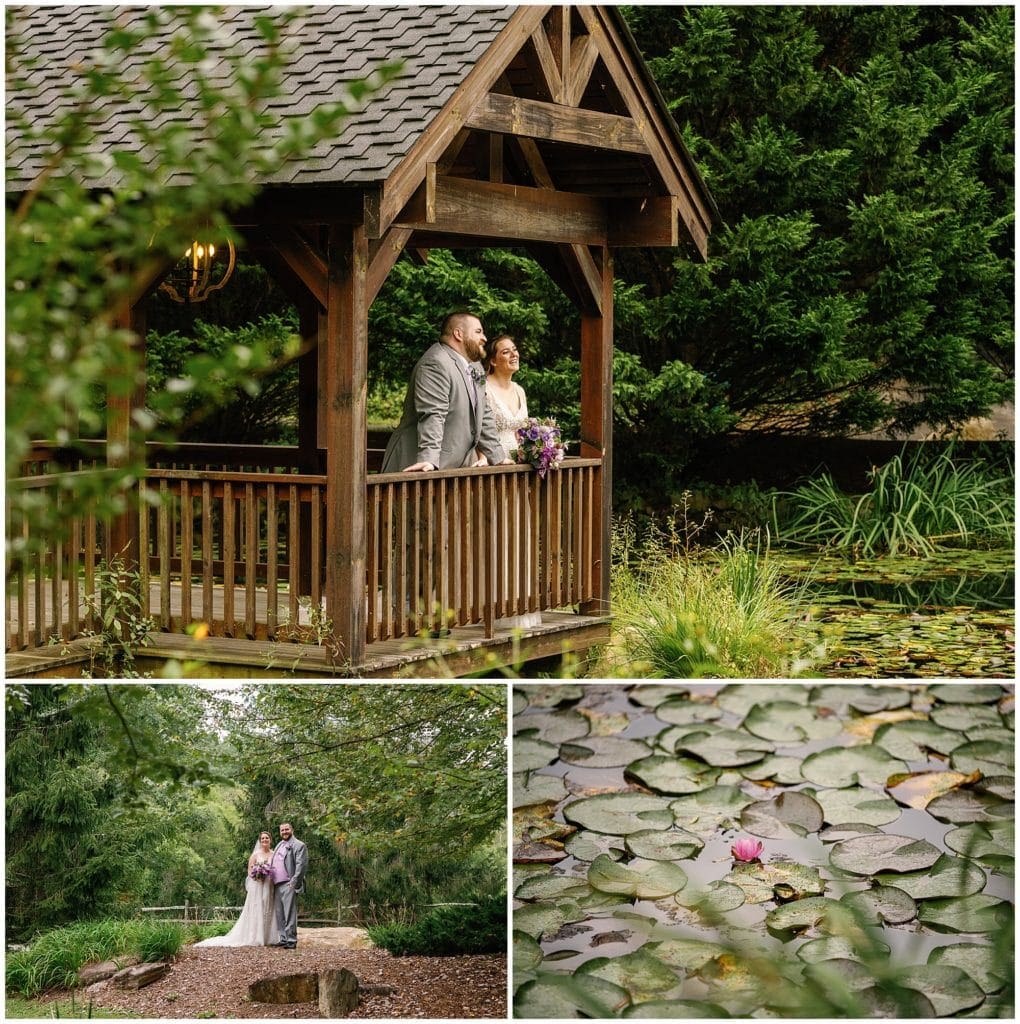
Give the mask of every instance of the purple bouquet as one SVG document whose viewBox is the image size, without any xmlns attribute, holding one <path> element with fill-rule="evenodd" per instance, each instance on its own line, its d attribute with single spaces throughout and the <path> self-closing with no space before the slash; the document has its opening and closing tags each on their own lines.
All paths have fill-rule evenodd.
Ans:
<svg viewBox="0 0 1020 1024">
<path fill-rule="evenodd" d="M 561 439 L 561 432 L 555 420 L 530 418 L 525 426 L 517 429 L 516 434 L 518 446 L 513 456 L 518 463 L 530 464 L 543 479 L 550 468 L 557 468 L 564 457 L 565 447 Z"/>
<path fill-rule="evenodd" d="M 252 867 L 249 873 L 251 878 L 257 881 L 261 881 L 268 877 L 271 873 L 271 866 L 267 863 L 255 863 Z"/>
</svg>

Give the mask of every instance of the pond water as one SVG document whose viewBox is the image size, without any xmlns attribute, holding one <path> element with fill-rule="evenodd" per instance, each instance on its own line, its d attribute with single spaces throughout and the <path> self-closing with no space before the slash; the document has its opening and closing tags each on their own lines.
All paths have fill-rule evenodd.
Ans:
<svg viewBox="0 0 1020 1024">
<path fill-rule="evenodd" d="M 586 1016 L 1012 1016 L 1012 963 L 1013 877 L 1013 694 L 1003 685 L 961 684 L 761 684 L 650 684 L 520 685 L 514 691 L 515 979 L 517 1016 L 540 1018 Z M 730 850 L 737 838 L 763 844 L 759 860 L 739 863 Z M 1004 953 L 995 949 L 996 938 L 1009 940 Z"/>
<path fill-rule="evenodd" d="M 1013 551 L 946 550 L 931 558 L 890 557 L 852 562 L 835 555 L 798 555 L 785 550 L 771 553 L 826 643 L 826 654 L 817 672 L 828 677 L 906 678 L 984 677 L 1013 678 L 1015 671 L 1015 579 Z"/>
</svg>

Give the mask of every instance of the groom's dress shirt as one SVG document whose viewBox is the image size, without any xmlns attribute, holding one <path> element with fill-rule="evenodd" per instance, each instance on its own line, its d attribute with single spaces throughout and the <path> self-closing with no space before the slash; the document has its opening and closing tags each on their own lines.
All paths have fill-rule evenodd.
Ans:
<svg viewBox="0 0 1020 1024">
<path fill-rule="evenodd" d="M 290 881 L 290 877 L 286 869 L 285 862 L 286 850 L 290 848 L 287 844 L 282 843 L 277 846 L 274 852 L 271 862 L 271 868 L 272 880 L 274 884 L 278 884 Z"/>
</svg>

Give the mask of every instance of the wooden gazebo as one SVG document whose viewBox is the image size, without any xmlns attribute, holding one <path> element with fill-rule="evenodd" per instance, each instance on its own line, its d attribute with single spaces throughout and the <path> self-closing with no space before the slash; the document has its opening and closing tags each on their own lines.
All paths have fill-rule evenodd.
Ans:
<svg viewBox="0 0 1020 1024">
<path fill-rule="evenodd" d="M 160 493 L 164 502 L 106 524 L 84 516 L 66 543 L 9 579 L 7 609 L 8 671 L 31 672 L 50 636 L 62 636 L 65 651 L 89 626 L 83 605 L 100 560 L 122 550 L 141 573 L 143 597 L 159 626 L 152 652 L 196 657 L 183 627 L 204 620 L 213 633 L 197 654 L 228 672 L 266 669 L 361 675 L 430 674 L 436 648 L 445 651 L 447 672 L 478 669 L 480 656 L 501 663 L 588 647 L 607 636 L 609 603 L 614 248 L 684 246 L 703 260 L 715 209 L 618 10 L 600 6 L 311 7 L 289 30 L 297 55 L 284 102 L 297 113 L 385 59 L 403 59 L 406 71 L 347 124 L 341 136 L 267 183 L 255 204 L 234 218 L 252 252 L 296 302 L 303 338 L 314 343 L 300 362 L 299 441 L 295 448 L 185 445 L 150 453 L 141 487 Z M 374 473 L 366 435 L 368 309 L 401 253 L 443 247 L 526 248 L 581 312 L 581 451 L 544 480 L 517 466 L 406 475 Z M 17 27 L 31 55 L 58 68 L 84 58 L 111 9 L 53 6 L 18 11 Z M 14 139 L 8 143 L 8 197 L 30 187 L 42 157 Z M 126 441 L 133 403 L 110 400 L 107 442 Z M 543 625 L 513 638 L 496 620 L 525 611 L 541 611 Z M 46 487 L 60 468 L 41 441 L 29 486 Z M 240 39 L 254 9 L 226 8 L 218 15 Z M 131 327 L 144 338 L 144 302 L 132 312 Z M 315 631 L 325 645 L 278 643 Z M 416 549 L 402 542 L 411 526 L 423 540 Z M 97 148 L 118 129 L 108 123 L 97 132 Z M 440 624 L 453 629 L 436 641 L 429 634 Z"/>
</svg>

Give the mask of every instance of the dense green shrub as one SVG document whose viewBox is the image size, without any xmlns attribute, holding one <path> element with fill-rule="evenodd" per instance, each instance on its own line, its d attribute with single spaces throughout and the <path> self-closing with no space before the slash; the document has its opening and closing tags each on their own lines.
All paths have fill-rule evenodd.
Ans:
<svg viewBox="0 0 1020 1024">
<path fill-rule="evenodd" d="M 959 461 L 950 447 L 931 457 L 923 448 L 908 457 L 900 455 L 869 473 L 871 488 L 862 495 L 849 495 L 840 490 L 827 473 L 805 483 L 793 491 L 780 493 L 775 526 L 782 539 L 837 548 L 854 556 L 871 557 L 881 554 L 929 554 L 940 546 L 1012 545 L 1014 533 L 1014 474 L 990 471 L 981 460 Z"/>
<path fill-rule="evenodd" d="M 497 953 L 506 952 L 506 894 L 479 897 L 470 904 L 436 907 L 414 924 L 392 924 L 373 926 L 368 929 L 371 939 L 379 946 L 398 956 L 415 955 L 429 956 Z"/>
</svg>

